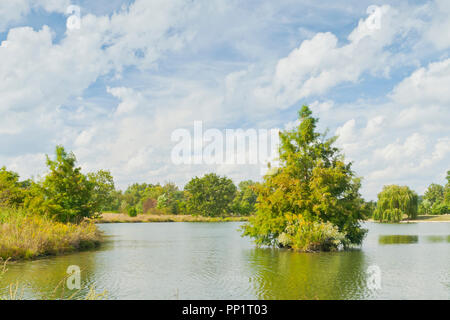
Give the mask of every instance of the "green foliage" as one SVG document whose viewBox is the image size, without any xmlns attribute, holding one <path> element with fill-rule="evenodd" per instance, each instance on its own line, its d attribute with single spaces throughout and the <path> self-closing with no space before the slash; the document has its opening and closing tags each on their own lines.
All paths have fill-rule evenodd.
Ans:
<svg viewBox="0 0 450 320">
<path fill-rule="evenodd" d="M 434 215 L 442 215 L 450 213 L 450 205 L 446 203 L 442 202 L 441 203 L 437 203 L 431 207 L 431 214 Z"/>
<path fill-rule="evenodd" d="M 52 161 L 47 155 L 47 165 L 50 171 L 42 181 L 32 183 L 30 190 L 24 204 L 27 209 L 32 213 L 49 216 L 60 222 L 73 222 L 78 223 L 82 221 L 86 218 L 92 218 L 104 207 L 109 198 L 110 193 L 114 190 L 114 184 L 110 172 L 102 171 L 85 175 L 81 172 L 81 168 L 76 167 L 76 159 L 74 153 L 67 153 L 62 146 L 56 146 L 56 158 Z"/>
<path fill-rule="evenodd" d="M 226 215 L 232 211 L 232 203 L 236 194 L 236 187 L 232 181 L 225 177 L 221 177 L 213 173 L 210 173 L 201 178 L 195 177 L 185 186 L 187 212 L 194 215 L 213 216 L 213 217 Z"/>
<path fill-rule="evenodd" d="M 438 184 L 432 183 L 428 188 L 425 193 L 423 198 L 424 200 L 428 200 L 431 204 L 431 206 L 434 206 L 437 202 L 438 204 L 444 201 L 444 187 Z"/>
<path fill-rule="evenodd" d="M 127 211 L 128 215 L 131 217 L 136 217 L 137 215 L 137 211 L 135 207 L 129 207 Z"/>
<path fill-rule="evenodd" d="M 445 187 L 441 185 L 433 183 L 429 186 L 425 193 L 423 197 L 424 200 L 420 203 L 419 208 L 419 212 L 422 214 L 441 215 L 445 214 L 450 213 L 450 170 L 447 173 L 447 183 Z"/>
<path fill-rule="evenodd" d="M 5 167 L 0 168 L 0 207 L 12 207 L 16 208 L 20 207 L 23 203 L 26 193 L 26 188 L 28 185 L 19 182 L 19 176 L 16 172 L 7 171 Z"/>
<path fill-rule="evenodd" d="M 428 200 L 421 200 L 419 206 L 419 214 L 424 215 L 428 215 L 432 214 L 432 206 L 430 201 Z"/>
<path fill-rule="evenodd" d="M 167 183 L 160 189 L 161 194 L 157 197 L 157 208 L 168 214 L 177 214 L 181 213 L 180 205 L 184 200 L 184 193 L 178 189 L 176 185 L 172 183 Z"/>
<path fill-rule="evenodd" d="M 378 195 L 377 207 L 374 214 L 374 219 L 383 222 L 400 222 L 405 214 L 409 219 L 413 219 L 417 217 L 418 209 L 418 198 L 417 194 L 406 186 L 390 185 L 388 186 L 384 186 L 383 190 Z"/>
<path fill-rule="evenodd" d="M 280 167 L 273 170 L 271 175 L 265 175 L 263 184 L 256 184 L 255 189 L 258 198 L 256 215 L 243 227 L 244 235 L 253 237 L 258 245 L 279 245 L 279 235 L 289 233 L 286 229 L 290 223 L 287 217 L 292 216 L 301 216 L 306 222 L 329 223 L 337 227 L 339 232 L 344 235 L 348 243 L 360 244 L 364 237 L 366 230 L 360 228 L 359 221 L 364 218 L 363 201 L 359 193 L 360 179 L 355 177 L 351 167 L 351 163 L 346 164 L 338 148 L 333 147 L 336 137 L 326 139 L 324 134 L 315 132 L 318 119 L 311 117 L 312 113 L 308 107 L 304 106 L 299 113 L 300 125 L 296 128 L 280 133 Z"/>
<path fill-rule="evenodd" d="M 364 202 L 361 209 L 363 213 L 364 219 L 368 219 L 373 217 L 377 205 L 375 201 L 367 201 L 369 202 Z"/>
<path fill-rule="evenodd" d="M 334 251 L 346 246 L 348 242 L 344 233 L 339 232 L 338 228 L 329 222 L 307 221 L 300 215 L 286 215 L 287 225 L 284 232 L 279 235 L 278 242 L 281 246 L 291 248 L 295 250 L 304 252 L 319 251 Z"/>
<path fill-rule="evenodd" d="M 110 204 L 114 199 L 115 191 L 115 187 L 113 178 L 110 172 L 105 170 L 101 170 L 95 173 L 90 173 L 87 175 L 89 184 L 91 184 L 91 198 L 90 200 L 93 204 L 95 212 L 101 212 L 105 210 Z"/>
<path fill-rule="evenodd" d="M 232 210 L 235 215 L 244 216 L 248 216 L 254 213 L 256 209 L 255 207 L 257 198 L 257 196 L 254 190 L 256 183 L 250 180 L 246 181 L 242 181 L 239 185 L 239 189 L 237 192 L 232 205 L 233 209 Z"/>
<path fill-rule="evenodd" d="M 444 198 L 445 202 L 449 207 L 450 205 L 450 171 L 447 171 L 447 178 L 446 176 L 447 183 L 445 187 L 444 194 Z"/>
</svg>

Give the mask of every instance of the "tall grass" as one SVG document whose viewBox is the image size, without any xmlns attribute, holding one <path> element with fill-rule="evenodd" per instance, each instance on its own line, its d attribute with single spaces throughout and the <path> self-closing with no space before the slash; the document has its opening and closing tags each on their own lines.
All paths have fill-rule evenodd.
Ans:
<svg viewBox="0 0 450 320">
<path fill-rule="evenodd" d="M 56 255 L 95 247 L 99 245 L 101 240 L 101 234 L 93 222 L 84 222 L 80 224 L 65 224 L 53 221 L 43 216 L 29 215 L 24 211 L 19 209 L 0 209 L 0 258 L 13 260 L 28 259 L 49 255 Z"/>
</svg>

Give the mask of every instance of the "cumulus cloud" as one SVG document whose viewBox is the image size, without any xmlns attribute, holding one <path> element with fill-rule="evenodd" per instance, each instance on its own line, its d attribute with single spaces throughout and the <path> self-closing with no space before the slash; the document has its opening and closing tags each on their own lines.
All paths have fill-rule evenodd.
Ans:
<svg viewBox="0 0 450 320">
<path fill-rule="evenodd" d="M 206 128 L 270 128 L 295 125 L 295 109 L 299 103 L 308 103 L 321 120 L 321 126 L 331 128 L 339 137 L 338 144 L 354 163 L 358 174 L 364 176 L 363 193 L 372 199 L 384 184 L 398 182 L 420 189 L 448 169 L 450 105 L 449 86 L 450 63 L 448 57 L 436 58 L 425 57 L 420 49 L 432 42 L 434 50 L 445 50 L 450 45 L 442 33 L 449 19 L 444 16 L 448 5 L 441 0 L 422 6 L 385 5 L 378 7 L 378 13 L 365 13 L 366 2 L 355 2 L 355 7 L 333 3 L 333 11 L 346 17 L 341 22 L 336 15 L 336 24 L 354 24 L 350 31 L 340 27 L 327 31 L 334 23 L 322 24 L 314 32 L 313 23 L 323 12 L 322 5 L 311 5 L 308 0 L 300 3 L 313 11 L 300 22 L 298 1 L 279 4 L 257 1 L 251 9 L 236 1 L 136 1 L 106 15 L 96 15 L 82 8 L 81 28 L 67 31 L 57 40 L 52 26 L 7 28 L 33 13 L 34 8 L 60 13 L 64 19 L 68 1 L 21 1 L 3 1 L 0 7 L 0 31 L 8 31 L 0 49 L 0 161 L 25 176 L 33 174 L 44 154 L 60 143 L 73 149 L 85 170 L 111 169 L 120 188 L 135 181 L 173 181 L 181 185 L 192 177 L 210 171 L 227 174 L 236 180 L 260 178 L 260 167 L 248 165 L 175 165 L 170 161 L 172 131 L 181 128 L 191 130 L 195 120 L 202 120 Z M 362 86 L 368 78 L 375 84 L 391 81 L 392 87 L 372 94 L 376 98 L 367 98 L 365 94 L 374 90 Z M 381 14 L 380 29 L 370 27 L 376 14 Z M 348 92 L 339 99 L 333 98 L 344 84 Z M 410 70 L 415 69 L 405 77 L 405 67 Z M 308 21 L 308 25 L 298 27 L 303 21 Z"/>
</svg>

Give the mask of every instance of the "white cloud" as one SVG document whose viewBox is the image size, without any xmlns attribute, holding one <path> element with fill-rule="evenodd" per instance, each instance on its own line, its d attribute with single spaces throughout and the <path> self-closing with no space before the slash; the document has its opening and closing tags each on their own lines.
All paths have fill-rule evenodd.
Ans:
<svg viewBox="0 0 450 320">
<path fill-rule="evenodd" d="M 446 0 L 437 0 L 427 3 L 427 4 L 425 13 L 429 16 L 430 22 L 426 26 L 425 33 L 426 39 L 430 42 L 437 48 L 441 50 L 448 48 L 450 45 L 450 33 L 447 31 L 450 30 L 450 2 Z"/>
<path fill-rule="evenodd" d="M 392 95 L 392 99 L 396 102 L 403 105 L 420 106 L 425 104 L 425 106 L 436 105 L 441 106 L 450 104 L 450 59 L 431 63 L 426 67 L 421 68 L 412 73 L 412 75 L 405 79 L 394 88 Z"/>
<path fill-rule="evenodd" d="M 330 32 L 316 34 L 312 39 L 303 41 L 299 47 L 295 49 L 286 57 L 279 60 L 270 84 L 256 89 L 255 94 L 261 102 L 270 103 L 282 109 L 287 108 L 299 100 L 311 96 L 324 94 L 331 88 L 343 83 L 357 83 L 365 72 L 385 76 L 389 75 L 391 66 L 398 65 L 400 61 L 400 57 L 386 50 L 385 47 L 391 45 L 397 36 L 402 35 L 403 29 L 398 19 L 405 19 L 404 15 L 390 6 L 385 5 L 377 8 L 381 19 L 378 30 L 368 25 L 374 13 L 364 20 L 360 20 L 358 25 L 348 36 L 348 44 L 338 45 L 338 38 Z"/>
<path fill-rule="evenodd" d="M 277 4 L 267 2 L 250 9 L 240 6 L 240 2 L 219 0 L 203 2 L 137 0 L 131 5 L 105 16 L 83 15 L 80 30 L 68 30 L 56 44 L 54 31 L 47 25 L 37 30 L 28 27 L 8 29 L 38 5 L 48 11 L 65 12 L 66 1 L 2 1 L 0 8 L 0 30 L 9 30 L 0 48 L 0 144 L 9 155 L 0 159 L 24 175 L 34 173 L 36 163 L 42 159 L 43 150 L 59 142 L 73 149 L 85 170 L 110 169 L 121 187 L 135 181 L 153 182 L 171 180 L 182 184 L 192 177 L 209 171 L 229 174 L 236 180 L 259 177 L 260 166 L 175 166 L 170 161 L 170 133 L 177 128 L 192 128 L 194 120 L 202 120 L 208 128 L 244 127 L 273 128 L 294 119 L 295 113 L 288 106 L 313 100 L 310 106 L 321 119 L 320 125 L 332 127 L 340 137 L 338 141 L 349 159 L 354 161 L 357 174 L 364 176 L 364 195 L 372 199 L 385 183 L 399 182 L 420 188 L 448 168 L 450 107 L 450 60 L 444 57 L 415 71 L 397 84 L 385 100 L 386 92 L 380 91 L 375 99 L 365 99 L 366 87 L 360 93 L 358 85 L 371 76 L 380 82 L 393 80 L 388 77 L 401 67 L 430 62 L 414 43 L 433 43 L 442 50 L 449 46 L 443 31 L 448 22 L 446 1 L 436 1 L 434 6 L 382 6 L 381 30 L 368 28 L 367 19 L 354 20 L 355 26 L 346 39 L 339 39 L 343 29 L 336 28 L 327 33 L 323 23 L 318 27 L 309 24 L 306 32 L 298 32 L 300 20 L 288 7 L 299 7 L 296 1 Z M 364 16 L 360 2 L 356 6 L 333 4 L 336 12 Z M 334 101 L 333 89 L 346 84 L 345 103 Z M 421 18 L 424 13 L 433 15 L 429 25 Z M 296 30 L 288 36 L 282 32 L 291 27 Z M 318 17 L 316 12 L 303 18 Z M 321 8 L 322 4 L 314 3 L 313 8 Z M 29 145 L 36 146 L 34 151 L 28 151 Z M 302 5 L 312 5 L 307 0 Z"/>
</svg>

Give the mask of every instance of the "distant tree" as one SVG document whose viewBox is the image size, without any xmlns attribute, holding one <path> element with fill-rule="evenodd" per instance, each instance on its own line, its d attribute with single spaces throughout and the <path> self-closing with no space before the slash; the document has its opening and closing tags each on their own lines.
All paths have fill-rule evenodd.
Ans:
<svg viewBox="0 0 450 320">
<path fill-rule="evenodd" d="M 374 215 L 374 219 L 383 222 L 400 222 L 405 214 L 409 219 L 413 219 L 417 217 L 418 209 L 418 198 L 417 194 L 406 186 L 390 185 L 384 187 L 382 191 L 378 195 L 377 207 Z"/>
<path fill-rule="evenodd" d="M 0 168 L 0 207 L 14 207 L 16 208 L 22 205 L 25 198 L 25 189 L 29 188 L 28 181 L 24 183 L 19 182 L 19 175 L 16 173 L 11 171 L 7 171 L 5 167 Z"/>
<path fill-rule="evenodd" d="M 450 208 L 450 171 L 447 171 L 447 175 L 446 180 L 447 178 L 447 183 L 445 187 L 444 194 L 444 200 L 448 207 L 449 206 Z"/>
<path fill-rule="evenodd" d="M 435 215 L 440 215 L 444 214 L 449 213 L 450 204 L 449 200 L 448 191 L 449 187 L 448 186 L 448 182 L 445 187 L 441 185 L 434 183 L 430 185 L 425 193 L 423 198 L 430 203 L 430 214 Z M 449 178 L 447 175 L 447 179 Z"/>
<path fill-rule="evenodd" d="M 366 220 L 367 219 L 372 218 L 376 209 L 377 203 L 374 201 L 363 202 L 362 208 L 363 214 Z"/>
<path fill-rule="evenodd" d="M 206 216 L 220 216 L 230 214 L 232 207 L 232 203 L 236 194 L 236 187 L 232 181 L 225 177 L 221 177 L 213 173 L 210 173 L 201 178 L 195 177 L 185 186 L 186 200 L 186 205 L 188 213 Z"/>
<path fill-rule="evenodd" d="M 101 170 L 95 173 L 88 173 L 88 180 L 92 188 L 90 201 L 93 203 L 93 209 L 98 213 L 102 212 L 111 205 L 114 200 L 115 192 L 115 187 L 113 178 L 110 172 L 105 170 Z"/>
<path fill-rule="evenodd" d="M 237 215 L 243 216 L 247 216 L 252 214 L 256 211 L 255 203 L 256 205 L 257 196 L 254 190 L 256 183 L 251 180 L 246 180 L 248 181 L 243 181 L 239 183 L 238 187 L 239 187 L 235 198 L 233 204 L 233 213 Z"/>
<path fill-rule="evenodd" d="M 439 203 L 443 202 L 444 198 L 444 187 L 441 185 L 433 183 L 429 186 L 424 195 L 424 200 L 428 200 L 432 206 Z"/>
<path fill-rule="evenodd" d="M 428 215 L 432 214 L 432 210 L 431 212 L 432 207 L 431 203 L 429 200 L 425 199 L 425 200 L 420 201 L 419 206 L 419 214 L 424 215 Z"/>
</svg>

